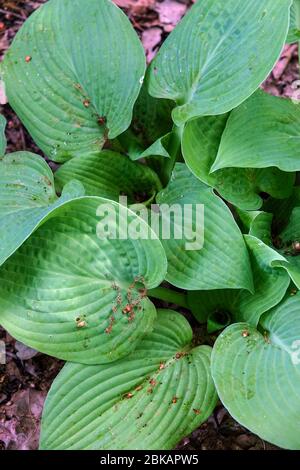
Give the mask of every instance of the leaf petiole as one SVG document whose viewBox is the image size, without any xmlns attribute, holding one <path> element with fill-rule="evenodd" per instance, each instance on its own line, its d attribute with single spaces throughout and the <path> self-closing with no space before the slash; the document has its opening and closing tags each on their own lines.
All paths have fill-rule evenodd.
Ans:
<svg viewBox="0 0 300 470">
<path fill-rule="evenodd" d="M 158 287 L 148 291 L 148 296 L 157 299 L 161 300 L 178 305 L 179 306 L 187 309 L 190 310 L 188 303 L 186 294 L 185 294 L 181 292 L 177 292 L 167 288 L 162 287 Z"/>
</svg>

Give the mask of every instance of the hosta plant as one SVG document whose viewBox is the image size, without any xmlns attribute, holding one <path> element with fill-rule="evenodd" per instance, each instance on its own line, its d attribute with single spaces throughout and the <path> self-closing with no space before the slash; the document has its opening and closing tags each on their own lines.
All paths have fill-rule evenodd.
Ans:
<svg viewBox="0 0 300 470">
<path fill-rule="evenodd" d="M 171 449 L 211 415 L 219 399 L 239 423 L 264 439 L 284 448 L 300 449 L 300 207 L 300 196 L 297 173 L 300 169 L 300 109 L 298 101 L 270 96 L 259 88 L 276 63 L 286 42 L 299 41 L 299 0 L 280 0 L 198 0 L 170 35 L 147 70 L 142 46 L 126 15 L 109 0 L 50 0 L 33 14 L 20 29 L 1 65 L 1 78 L 9 102 L 46 158 L 29 152 L 6 153 L 5 120 L 0 117 L 0 323 L 12 336 L 37 350 L 67 361 L 50 389 L 43 414 L 40 449 Z M 206 326 L 209 335 L 192 335 L 196 320 Z M 58 165 L 54 173 L 47 163 L 50 159 Z"/>
</svg>

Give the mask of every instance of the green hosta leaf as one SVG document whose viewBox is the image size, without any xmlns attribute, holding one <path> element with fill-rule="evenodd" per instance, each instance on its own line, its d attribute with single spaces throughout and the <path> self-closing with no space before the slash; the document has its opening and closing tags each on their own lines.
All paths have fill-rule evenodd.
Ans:
<svg viewBox="0 0 300 470">
<path fill-rule="evenodd" d="M 11 335 L 26 344 L 40 351 L 63 359 L 92 364 L 112 362 L 131 352 L 145 333 L 151 330 L 156 314 L 155 308 L 146 296 L 147 289 L 155 287 L 161 283 L 166 273 L 166 258 L 160 242 L 150 230 L 146 223 L 126 208 L 113 201 L 95 197 L 84 197 L 68 203 L 55 211 L 55 217 L 45 223 L 30 238 L 0 269 L 0 322 Z M 99 209 L 104 212 L 114 210 L 121 230 L 127 220 L 128 225 L 139 224 L 141 231 L 149 229 L 148 239 L 133 240 L 129 238 L 125 239 L 118 238 L 112 238 L 113 233 L 110 227 L 110 236 L 99 238 L 100 233 L 98 223 L 102 220 Z"/>
<path fill-rule="evenodd" d="M 271 71 L 279 56 L 287 35 L 291 0 L 283 0 L 279 2 L 272 0 L 259 1 L 229 0 L 222 2 L 211 0 L 199 0 L 191 9 L 167 39 L 152 63 L 149 91 L 152 96 L 176 100 L 177 106 L 173 112 L 173 119 L 178 124 L 185 122 L 193 117 L 222 114 L 236 107 L 255 91 Z"/>
<path fill-rule="evenodd" d="M 0 248 L 0 266 L 11 255 L 16 251 L 18 247 L 22 244 L 41 223 L 47 219 L 56 208 L 63 205 L 71 199 L 84 194 L 84 188 L 79 182 L 71 181 L 64 189 L 60 198 L 57 197 L 55 191 L 52 171 L 42 157 L 28 152 L 15 152 L 17 153 L 8 154 L 0 160 L 0 223 L 2 234 Z"/>
<path fill-rule="evenodd" d="M 214 314 L 216 318 L 221 318 L 228 316 L 234 321 L 246 321 L 256 327 L 262 314 L 279 303 L 283 298 L 290 283 L 290 278 L 288 274 L 285 270 L 273 267 L 273 261 L 284 260 L 280 255 L 256 238 L 249 236 L 245 236 L 246 242 L 249 249 L 254 282 L 254 292 L 253 294 L 245 290 L 234 290 L 202 291 L 188 292 L 188 301 L 194 315 L 200 323 L 204 323 L 208 320 L 210 315 Z"/>
<path fill-rule="evenodd" d="M 249 168 L 225 168 L 210 174 L 210 170 L 216 158 L 222 137 L 230 114 L 225 114 L 220 116 L 211 116 L 192 120 L 185 127 L 182 140 L 182 149 L 185 161 L 190 170 L 203 182 L 215 188 L 221 195 L 225 199 L 240 208 L 248 210 L 254 210 L 259 209 L 262 205 L 263 201 L 259 194 L 261 192 L 267 193 L 271 195 L 275 198 L 286 198 L 290 196 L 295 179 L 294 173 L 285 173 L 276 168 L 257 169 Z M 243 130 L 245 133 L 245 126 Z"/>
<path fill-rule="evenodd" d="M 239 290 L 223 289 L 221 290 L 213 290 L 191 291 L 188 292 L 188 304 L 193 314 L 200 323 L 206 323 L 210 316 L 214 315 L 214 318 L 219 320 L 220 324 L 224 323 L 224 317 L 232 319 L 235 311 L 235 300 L 238 296 Z"/>
<path fill-rule="evenodd" d="M 6 148 L 6 143 L 5 132 L 6 122 L 5 118 L 1 115 L 0 116 L 0 159 L 3 155 L 4 156 Z"/>
<path fill-rule="evenodd" d="M 57 189 L 60 190 L 70 181 L 75 179 L 81 182 L 84 186 L 86 195 L 95 196 L 101 196 L 109 199 L 118 200 L 120 195 L 127 195 L 129 199 L 129 204 L 135 202 L 136 197 L 140 200 L 145 200 L 150 197 L 154 197 L 157 191 L 161 188 L 161 184 L 156 174 L 147 166 L 137 163 L 131 162 L 129 158 L 112 151 L 106 150 L 98 154 L 79 157 L 71 160 L 60 167 L 55 174 L 55 181 Z"/>
<path fill-rule="evenodd" d="M 86 0 L 83 7 L 81 0 L 50 0 L 32 15 L 18 33 L 4 61 L 3 76 L 9 101 L 41 149 L 54 161 L 62 162 L 72 157 L 97 152 L 101 149 L 107 136 L 113 138 L 124 132 L 131 122 L 133 106 L 138 95 L 145 69 L 145 60 L 143 50 L 137 36 L 125 15 L 109 0 Z"/>
<path fill-rule="evenodd" d="M 192 331 L 184 316 L 168 310 L 160 310 L 154 330 L 142 340 L 132 354 L 123 359 L 108 365 L 94 366 L 85 366 L 67 363 L 54 382 L 47 398 L 42 421 L 41 448 L 46 449 L 172 449 L 180 439 L 191 432 L 208 418 L 215 406 L 217 399 L 210 373 L 210 350 L 209 346 L 191 347 Z"/>
<path fill-rule="evenodd" d="M 290 197 L 286 199 L 280 200 L 272 198 L 268 198 L 265 202 L 263 206 L 263 210 L 273 214 L 273 220 L 272 225 L 274 230 L 279 234 L 287 224 L 291 215 L 292 211 L 296 206 L 300 206 L 300 186 L 295 186 L 292 193 Z"/>
<path fill-rule="evenodd" d="M 272 214 L 258 211 L 238 211 L 238 213 L 244 226 L 246 233 L 252 236 L 257 238 L 263 242 L 268 245 L 272 245 L 272 236 L 271 232 L 272 218 Z"/>
<path fill-rule="evenodd" d="M 170 158 L 170 155 L 168 151 L 168 144 L 170 139 L 171 133 L 168 133 L 158 139 L 152 144 L 144 151 L 140 154 L 139 154 L 138 158 L 143 158 L 155 156 Z"/>
<path fill-rule="evenodd" d="M 212 167 L 212 171 L 227 167 L 248 168 L 262 168 L 275 166 L 284 171 L 290 172 L 300 170 L 300 107 L 291 100 L 272 96 L 260 90 L 248 100 L 236 109 L 232 111 L 224 130 L 216 159 Z"/>
<path fill-rule="evenodd" d="M 168 133 L 159 138 L 151 144 L 146 148 L 141 138 L 136 136 L 130 128 L 118 139 L 112 142 L 112 149 L 122 153 L 128 155 L 133 161 L 148 157 L 159 157 L 170 158 L 170 156 L 167 147 L 169 141 L 170 133 Z"/>
<path fill-rule="evenodd" d="M 271 266 L 285 269 L 298 289 L 300 289 L 300 269 L 299 252 L 295 247 L 300 239 L 300 207 L 295 207 L 292 212 L 289 222 L 285 228 L 275 236 L 272 232 L 272 213 L 256 212 L 255 211 L 251 221 L 251 215 L 247 218 L 247 213 L 241 214 L 246 227 L 248 226 L 249 235 L 244 235 L 248 245 L 252 247 L 256 245 L 261 248 L 268 246 L 270 251 L 269 251 Z"/>
<path fill-rule="evenodd" d="M 203 184 L 190 173 L 184 164 L 176 164 L 171 180 L 167 188 L 161 191 L 157 197 L 157 202 L 161 204 L 176 205 L 182 212 L 182 217 L 180 221 L 173 216 L 171 222 L 172 227 L 171 234 L 177 226 L 182 227 L 183 239 L 176 239 L 174 235 L 169 239 L 162 239 L 162 243 L 165 249 L 168 260 L 168 269 L 167 280 L 172 284 L 178 287 L 190 290 L 204 289 L 237 288 L 244 288 L 251 291 L 253 286 L 251 271 L 247 250 L 241 233 L 229 209 L 221 199 L 213 193 L 212 189 Z M 201 215 L 201 209 L 200 205 L 204 205 L 204 221 Z M 204 244 L 201 248 L 202 236 L 204 236 Z"/>
<path fill-rule="evenodd" d="M 137 100 L 134 107 L 133 114 L 133 119 L 130 128 L 118 138 L 119 143 L 128 154 L 133 161 L 142 158 L 150 156 L 160 156 L 170 158 L 167 149 L 169 134 L 173 126 L 171 115 L 172 110 L 174 107 L 174 101 L 158 99 L 151 97 L 148 92 L 149 70 L 148 68 L 144 82 Z"/>
<path fill-rule="evenodd" d="M 293 0 L 293 3 L 291 9 L 290 24 L 289 33 L 287 39 L 287 43 L 292 43 L 296 42 L 300 40 L 300 1 L 298 0 Z"/>
<path fill-rule="evenodd" d="M 247 323 L 239 323 L 229 326 L 218 338 L 213 349 L 212 360 L 212 372 L 218 393 L 224 405 L 235 419 L 262 438 L 284 448 L 295 449 L 300 449 L 299 421 L 300 409 L 299 395 L 300 381 L 300 318 L 299 314 L 300 304 L 300 294 L 285 301 L 262 317 L 259 331 Z"/>
<path fill-rule="evenodd" d="M 148 91 L 149 83 L 149 68 L 147 71 L 144 82 L 137 100 L 134 107 L 133 115 L 133 119 L 131 127 L 134 132 L 142 141 L 145 147 L 149 146 L 157 140 L 163 135 L 171 131 L 173 124 L 171 117 L 171 112 L 175 105 L 174 101 L 157 99 L 151 96 Z"/>
<path fill-rule="evenodd" d="M 285 263 L 281 263 L 288 271 L 293 281 L 300 290 L 300 250 L 294 247 L 300 242 L 300 207 L 295 207 L 293 210 L 288 224 L 278 237 L 280 245 L 280 252 L 288 261 L 288 265 Z"/>
<path fill-rule="evenodd" d="M 292 212 L 290 218 L 289 223 L 286 228 L 282 231 L 280 237 L 284 243 L 289 241 L 290 240 L 296 240 L 300 239 L 300 207 L 295 207 Z"/>
</svg>

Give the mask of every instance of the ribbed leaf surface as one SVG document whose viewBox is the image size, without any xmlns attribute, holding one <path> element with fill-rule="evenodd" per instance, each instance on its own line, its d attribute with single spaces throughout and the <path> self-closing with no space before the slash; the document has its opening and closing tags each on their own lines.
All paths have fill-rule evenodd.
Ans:
<svg viewBox="0 0 300 470">
<path fill-rule="evenodd" d="M 107 137 L 114 138 L 127 129 L 131 121 L 133 106 L 140 89 L 145 69 L 144 52 L 136 34 L 126 16 L 110 0 L 84 0 L 84 6 L 81 0 L 50 0 L 33 14 L 28 19 L 18 33 L 4 60 L 3 73 L 8 100 L 40 148 L 54 161 L 62 162 L 72 157 L 100 151 Z"/>
<path fill-rule="evenodd" d="M 297 295 L 286 300 L 262 317 L 259 331 L 247 323 L 239 323 L 229 326 L 218 338 L 214 346 L 212 357 L 212 372 L 218 393 L 223 403 L 233 417 L 243 425 L 264 439 L 284 448 L 293 449 L 300 449 L 299 419 L 300 413 L 299 391 L 300 387 L 300 318 L 299 314 L 300 304 L 300 297 L 298 293 Z"/>
<path fill-rule="evenodd" d="M 147 289 L 155 287 L 161 283 L 166 273 L 166 258 L 160 242 L 153 233 L 147 240 L 115 239 L 108 237 L 101 239 L 97 238 L 98 210 L 102 203 L 114 208 L 122 226 L 125 220 L 129 223 L 138 222 L 141 228 L 147 228 L 146 224 L 132 212 L 115 202 L 106 199 L 86 197 L 72 201 L 56 210 L 55 217 L 43 224 L 0 269 L 0 323 L 14 337 L 37 350 L 63 359 L 92 364 L 111 362 L 124 356 L 133 350 L 143 335 L 151 330 L 156 314 L 155 309 L 147 297 Z"/>
<path fill-rule="evenodd" d="M 247 1 L 235 0 L 218 1 L 214 0 L 198 0 L 164 43 L 151 65 L 150 94 L 156 97 L 172 99 L 176 101 L 177 105 L 173 112 L 173 118 L 178 125 L 194 117 L 222 114 L 236 107 L 253 93 L 268 75 L 279 57 L 287 35 L 289 20 L 289 11 L 292 1 L 256 0 Z"/>
<path fill-rule="evenodd" d="M 42 422 L 41 449 L 172 449 L 183 436 L 191 432 L 209 416 L 215 406 L 217 399 L 210 373 L 210 348 L 206 346 L 191 348 L 192 334 L 191 328 L 183 316 L 172 311 L 160 310 L 154 330 L 142 340 L 132 354 L 123 359 L 108 365 L 94 366 L 85 366 L 67 363 L 54 382 L 47 398 Z"/>
<path fill-rule="evenodd" d="M 104 197 L 109 199 L 118 200 L 120 195 L 127 195 L 130 203 L 135 202 L 136 197 L 140 201 L 155 195 L 157 191 L 161 188 L 161 184 L 155 172 L 145 165 L 133 162 L 127 157 L 112 151 L 106 150 L 98 154 L 79 157 L 71 160 L 60 167 L 55 174 L 55 184 L 57 189 L 60 190 L 70 181 L 75 179 L 81 182 L 84 186 L 86 195 Z"/>
<path fill-rule="evenodd" d="M 288 273 L 295 285 L 300 289 L 300 269 L 299 252 L 295 246 L 300 239 L 300 207 L 295 207 L 292 212 L 288 222 L 286 226 L 276 237 L 272 237 L 272 213 L 256 212 L 249 216 L 248 225 L 249 235 L 244 235 L 248 245 L 252 247 L 256 246 L 264 252 L 268 246 L 269 252 L 269 260 L 273 268 L 284 268 Z M 243 217 L 245 221 L 247 216 Z"/>
<path fill-rule="evenodd" d="M 298 171 L 300 167 L 300 107 L 290 99 L 274 97 L 260 90 L 239 107 L 231 112 L 223 134 L 216 159 L 212 167 L 212 171 L 227 167 L 248 168 L 256 168 L 277 167 L 286 172 Z"/>
<path fill-rule="evenodd" d="M 290 278 L 287 272 L 283 269 L 273 267 L 273 262 L 277 260 L 284 260 L 284 258 L 259 240 L 254 237 L 247 235 L 245 239 L 249 249 L 254 282 L 254 292 L 253 294 L 245 290 L 232 290 L 204 291 L 188 292 L 188 298 L 190 306 L 194 315 L 201 323 L 205 323 L 210 315 L 218 312 L 222 315 L 224 312 L 230 315 L 232 322 L 240 322 L 245 321 L 256 327 L 262 314 L 278 304 L 284 296 L 290 283 Z"/>
<path fill-rule="evenodd" d="M 182 140 L 182 149 L 185 161 L 190 170 L 204 183 L 213 187 L 220 193 L 223 198 L 240 208 L 248 210 L 254 210 L 259 209 L 262 205 L 263 201 L 260 195 L 261 192 L 269 194 L 275 198 L 286 198 L 290 196 L 295 179 L 295 173 L 286 173 L 275 167 L 271 168 L 253 169 L 250 164 L 248 168 L 225 168 L 211 173 L 210 170 L 217 156 L 222 139 L 223 134 L 230 122 L 230 114 L 218 116 L 211 116 L 192 120 L 185 127 Z M 236 151 L 236 145 L 243 149 L 243 137 L 247 132 L 247 127 L 244 122 L 236 124 L 243 126 L 239 131 L 240 138 L 237 143 L 233 142 L 234 147 L 233 151 Z M 268 143 L 266 143 L 266 151 L 268 151 Z M 263 144 L 260 148 L 264 149 Z M 255 140 L 253 144 L 255 147 Z"/>
<path fill-rule="evenodd" d="M 8 154 L 0 160 L 0 219 L 1 233 L 0 256 L 0 266 L 22 244 L 41 223 L 51 216 L 51 213 L 71 199 L 84 195 L 84 188 L 79 182 L 73 181 L 65 187 L 60 198 L 58 198 L 55 191 L 52 171 L 43 158 L 37 155 L 27 152 L 15 152 L 17 153 Z"/>
<path fill-rule="evenodd" d="M 167 280 L 172 284 L 178 287 L 190 290 L 230 288 L 244 288 L 251 291 L 253 286 L 249 259 L 246 247 L 241 233 L 230 211 L 223 201 L 209 188 L 192 175 L 184 164 L 177 163 L 168 187 L 158 194 L 157 199 L 158 204 L 167 204 L 172 207 L 174 205 L 181 210 L 181 220 L 171 215 L 171 233 L 174 233 L 175 225 L 182 226 L 182 238 L 177 238 L 173 235 L 168 239 L 162 239 L 162 243 L 165 249 L 168 260 L 168 269 Z M 187 249 L 187 242 L 200 241 L 202 233 L 204 237 L 203 248 Z M 197 205 L 204 205 L 204 219 L 201 218 L 200 209 Z M 188 228 L 193 230 L 189 235 L 184 231 Z"/>
</svg>

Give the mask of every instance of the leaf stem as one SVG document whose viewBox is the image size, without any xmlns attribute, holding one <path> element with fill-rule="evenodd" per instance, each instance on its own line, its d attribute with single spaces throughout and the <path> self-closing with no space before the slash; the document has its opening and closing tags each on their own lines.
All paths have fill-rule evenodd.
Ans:
<svg viewBox="0 0 300 470">
<path fill-rule="evenodd" d="M 174 291 L 170 289 L 162 287 L 156 287 L 158 288 L 151 289 L 149 290 L 147 295 L 150 297 L 154 298 L 175 304 L 179 306 L 190 310 L 188 303 L 186 294 L 179 292 Z"/>
</svg>

